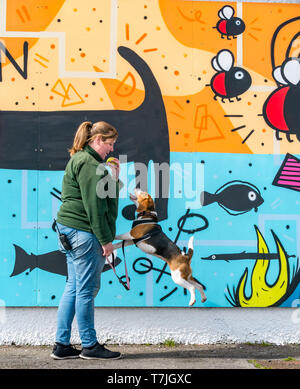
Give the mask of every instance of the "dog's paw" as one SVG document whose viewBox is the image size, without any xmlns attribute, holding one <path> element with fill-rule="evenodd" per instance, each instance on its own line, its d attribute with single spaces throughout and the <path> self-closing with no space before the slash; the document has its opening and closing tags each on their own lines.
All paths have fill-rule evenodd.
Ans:
<svg viewBox="0 0 300 389">
<path fill-rule="evenodd" d="M 203 303 L 208 299 L 205 297 L 206 298 L 202 298 L 201 301 Z"/>
<path fill-rule="evenodd" d="M 191 299 L 189 303 L 189 306 L 193 306 L 195 304 L 196 300 L 197 299 Z"/>
</svg>

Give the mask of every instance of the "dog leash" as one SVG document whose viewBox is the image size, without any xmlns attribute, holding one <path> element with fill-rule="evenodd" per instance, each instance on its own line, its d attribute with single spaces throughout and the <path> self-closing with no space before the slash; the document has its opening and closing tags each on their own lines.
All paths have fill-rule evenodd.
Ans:
<svg viewBox="0 0 300 389">
<path fill-rule="evenodd" d="M 122 250 L 124 258 L 125 275 L 126 279 L 126 283 L 119 277 L 115 269 L 114 263 L 115 261 L 115 256 L 113 252 L 112 255 L 112 263 L 108 258 L 107 261 L 108 263 L 115 275 L 119 281 L 124 287 L 126 290 L 130 290 L 130 281 L 129 279 L 127 265 L 125 255 L 125 248 L 124 250 L 125 245 L 125 241 L 123 239 L 122 244 Z M 160 227 L 158 230 L 156 230 L 153 234 L 149 233 L 140 238 L 136 239 L 133 239 L 135 245 L 139 242 L 150 238 L 154 235 L 155 235 L 161 231 Z"/>
<path fill-rule="evenodd" d="M 112 255 L 112 263 L 108 258 L 107 261 L 108 263 L 111 268 L 119 281 L 124 287 L 126 290 L 130 290 L 130 281 L 128 275 L 128 271 L 125 256 L 125 252 L 124 248 L 125 242 L 124 240 L 122 243 L 122 248 L 124 259 L 125 274 L 126 278 L 126 283 L 120 278 L 116 272 L 114 262 L 115 264 L 115 256 L 113 252 Z"/>
<path fill-rule="evenodd" d="M 112 262 L 110 262 L 107 258 L 107 261 L 120 283 L 123 285 L 126 290 L 130 290 L 130 283 L 125 255 L 125 240 L 123 240 L 122 243 L 122 250 L 124 258 L 125 275 L 126 279 L 126 283 L 120 278 L 116 272 L 114 264 L 115 262 L 115 256 L 113 252 L 112 254 Z M 155 226 L 153 230 L 142 237 L 141 238 L 133 239 L 135 246 L 138 242 L 146 240 L 157 234 L 161 232 L 162 230 L 161 226 L 154 222 Z M 133 222 L 133 227 L 136 225 L 141 224 L 153 224 L 153 222 L 151 223 L 147 220 L 141 221 L 143 220 L 137 220 Z"/>
<path fill-rule="evenodd" d="M 107 261 L 109 265 L 118 279 L 121 284 L 123 285 L 126 290 L 130 290 L 130 281 L 128 275 L 128 271 L 125 256 L 125 252 L 124 248 L 125 242 L 124 240 L 122 243 L 122 248 L 124 259 L 125 272 L 126 280 L 126 284 L 117 274 L 115 268 L 115 257 L 113 252 L 112 255 L 112 262 L 110 262 L 107 258 Z M 56 228 L 58 229 L 57 223 L 55 219 L 54 220 L 52 227 L 53 231 L 56 232 Z"/>
</svg>

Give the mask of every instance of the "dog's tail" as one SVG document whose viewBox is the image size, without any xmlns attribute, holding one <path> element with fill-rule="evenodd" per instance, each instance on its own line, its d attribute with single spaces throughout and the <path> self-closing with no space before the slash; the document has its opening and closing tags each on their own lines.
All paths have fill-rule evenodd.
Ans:
<svg viewBox="0 0 300 389">
<path fill-rule="evenodd" d="M 188 246 L 188 251 L 186 255 L 188 256 L 189 260 L 191 260 L 193 255 L 194 250 L 193 245 L 194 240 L 194 236 L 193 236 L 189 239 Z"/>
</svg>

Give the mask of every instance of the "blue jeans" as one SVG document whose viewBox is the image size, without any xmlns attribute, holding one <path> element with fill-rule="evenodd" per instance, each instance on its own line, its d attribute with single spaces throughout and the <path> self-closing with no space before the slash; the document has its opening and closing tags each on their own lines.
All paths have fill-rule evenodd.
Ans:
<svg viewBox="0 0 300 389">
<path fill-rule="evenodd" d="M 56 342 L 66 345 L 70 345 L 71 328 L 74 317 L 76 315 L 79 333 L 82 345 L 82 347 L 90 347 L 97 343 L 96 332 L 94 328 L 94 300 L 100 288 L 100 278 L 105 262 L 105 258 L 102 254 L 102 247 L 94 234 L 64 226 L 57 222 L 59 232 L 66 235 L 68 240 L 72 247 L 72 250 L 66 252 L 59 240 L 59 247 L 60 251 L 66 254 L 67 262 L 68 276 L 65 288 L 59 306 L 57 316 L 57 323 Z"/>
</svg>

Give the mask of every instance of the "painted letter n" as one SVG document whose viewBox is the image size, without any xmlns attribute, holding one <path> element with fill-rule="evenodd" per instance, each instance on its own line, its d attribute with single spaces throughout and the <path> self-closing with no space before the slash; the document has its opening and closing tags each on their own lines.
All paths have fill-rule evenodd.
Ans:
<svg viewBox="0 0 300 389">
<path fill-rule="evenodd" d="M 2 51 L 6 56 L 18 72 L 24 79 L 27 79 L 27 74 L 28 54 L 28 42 L 24 40 L 23 47 L 23 71 L 18 64 L 7 49 L 6 48 L 4 44 L 0 40 L 0 82 L 2 82 L 2 61 L 1 59 Z"/>
</svg>

